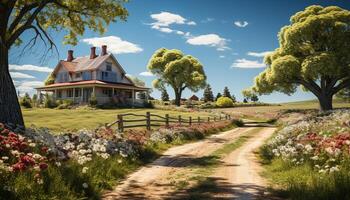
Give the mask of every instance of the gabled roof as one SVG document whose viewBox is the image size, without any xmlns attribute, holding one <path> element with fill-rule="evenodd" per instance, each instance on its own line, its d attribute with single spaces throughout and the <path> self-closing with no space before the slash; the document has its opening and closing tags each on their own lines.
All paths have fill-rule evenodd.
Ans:
<svg viewBox="0 0 350 200">
<path fill-rule="evenodd" d="M 112 58 L 117 64 L 120 69 L 125 73 L 125 71 L 113 55 L 114 54 L 107 54 L 102 56 L 100 55 L 91 60 L 89 56 L 82 57 L 78 57 L 74 59 L 70 62 L 69 61 L 61 60 L 54 70 L 54 73 L 56 73 L 60 65 L 62 65 L 67 71 L 72 72 L 77 72 L 91 70 L 95 70 L 100 67 L 101 64 L 105 62 L 108 58 Z"/>
</svg>

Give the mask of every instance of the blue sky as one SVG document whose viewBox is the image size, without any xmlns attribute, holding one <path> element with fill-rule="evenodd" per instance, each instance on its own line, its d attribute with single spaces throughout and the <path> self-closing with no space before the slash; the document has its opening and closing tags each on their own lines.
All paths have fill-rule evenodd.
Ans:
<svg viewBox="0 0 350 200">
<path fill-rule="evenodd" d="M 224 0 L 220 1 L 198 0 L 179 1 L 161 0 L 146 1 L 142 0 L 133 0 L 125 5 L 130 15 L 126 22 L 116 22 L 107 27 L 107 31 L 103 36 L 87 30 L 80 40 L 77 46 L 63 45 L 62 41 L 64 33 L 51 32 L 60 54 L 48 54 L 44 60 L 42 56 L 44 47 L 40 43 L 30 51 L 20 56 L 21 47 L 11 49 L 10 56 L 10 70 L 17 88 L 22 92 L 35 92 L 32 88 L 40 85 L 60 59 L 66 59 L 67 50 L 74 49 L 74 56 L 89 55 L 90 46 L 94 45 L 98 47 L 105 42 L 108 46 L 108 50 L 114 54 L 127 73 L 140 78 L 150 87 L 154 77 L 145 72 L 148 61 L 154 51 L 162 47 L 170 49 L 180 49 L 186 54 L 190 54 L 198 58 L 203 65 L 208 78 L 208 82 L 212 87 L 215 96 L 217 92 L 221 92 L 226 85 L 239 101 L 242 101 L 241 90 L 252 86 L 254 77 L 264 70 L 264 66 L 262 62 L 264 53 L 273 50 L 278 47 L 277 34 L 282 26 L 289 24 L 290 16 L 310 5 L 320 5 L 325 6 L 336 5 L 350 10 L 350 1 L 316 1 L 290 0 L 270 1 L 252 0 L 246 1 Z M 314 98 L 312 94 L 299 91 L 291 96 L 278 93 L 260 97 L 263 102 L 280 102 L 304 100 Z M 28 41 L 32 36 L 32 32 L 27 32 L 21 36 L 24 41 Z M 188 97 L 194 93 L 186 89 L 183 96 Z M 151 95 L 157 98 L 161 95 L 155 90 Z M 173 91 L 169 88 L 168 93 L 173 97 Z M 204 91 L 200 91 L 196 94 L 201 97 Z"/>
</svg>

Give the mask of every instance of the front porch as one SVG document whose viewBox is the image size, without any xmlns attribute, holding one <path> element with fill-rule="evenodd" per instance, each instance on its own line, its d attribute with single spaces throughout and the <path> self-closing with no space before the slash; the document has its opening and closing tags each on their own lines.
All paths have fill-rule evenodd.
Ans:
<svg viewBox="0 0 350 200">
<path fill-rule="evenodd" d="M 94 84 L 92 85 L 71 85 L 61 86 L 57 85 L 56 87 L 52 86 L 48 87 L 37 88 L 38 97 L 42 97 L 41 92 L 47 92 L 51 93 L 54 100 L 69 100 L 76 104 L 88 104 L 91 98 L 95 97 L 98 105 L 106 104 L 125 105 L 138 106 L 142 106 L 148 99 L 146 94 L 146 99 L 137 99 L 137 93 L 142 92 L 147 92 L 149 88 L 144 88 L 133 86 L 116 84 L 112 84 L 100 85 Z"/>
</svg>

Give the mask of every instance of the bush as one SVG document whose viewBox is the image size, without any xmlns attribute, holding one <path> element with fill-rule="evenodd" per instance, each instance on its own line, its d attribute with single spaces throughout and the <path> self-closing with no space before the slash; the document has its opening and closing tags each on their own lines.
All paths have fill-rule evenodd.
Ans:
<svg viewBox="0 0 350 200">
<path fill-rule="evenodd" d="M 93 107 L 95 107 L 97 104 L 98 103 L 96 98 L 94 95 L 90 97 L 92 98 L 89 99 L 89 105 Z"/>
<path fill-rule="evenodd" d="M 46 108 L 53 108 L 57 107 L 57 103 L 53 100 L 52 96 L 51 96 L 48 94 L 45 95 L 44 106 Z"/>
<path fill-rule="evenodd" d="M 26 92 L 25 96 L 20 99 L 20 105 L 26 108 L 32 108 L 32 102 L 28 94 Z"/>
<path fill-rule="evenodd" d="M 228 97 L 221 97 L 216 101 L 216 105 L 219 107 L 232 107 L 234 105 L 232 99 Z"/>
</svg>

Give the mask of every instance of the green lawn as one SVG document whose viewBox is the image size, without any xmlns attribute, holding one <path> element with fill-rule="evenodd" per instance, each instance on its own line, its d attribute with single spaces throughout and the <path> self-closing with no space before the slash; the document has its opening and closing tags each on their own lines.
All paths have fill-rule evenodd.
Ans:
<svg viewBox="0 0 350 200">
<path fill-rule="evenodd" d="M 144 114 L 148 111 L 154 114 L 164 116 L 168 113 L 172 117 L 178 117 L 178 115 L 188 118 L 189 116 L 196 117 L 200 116 L 201 118 L 208 117 L 210 113 L 202 112 L 184 112 L 168 110 L 152 109 L 87 109 L 66 109 L 62 110 L 52 109 L 35 108 L 31 109 L 22 109 L 23 114 L 26 126 L 29 127 L 34 124 L 37 127 L 46 127 L 50 129 L 55 132 L 82 129 L 82 128 L 93 129 L 97 127 L 106 123 L 110 123 L 116 120 L 118 114 L 129 113 L 146 115 Z M 138 123 L 144 123 L 143 121 Z"/>
</svg>

